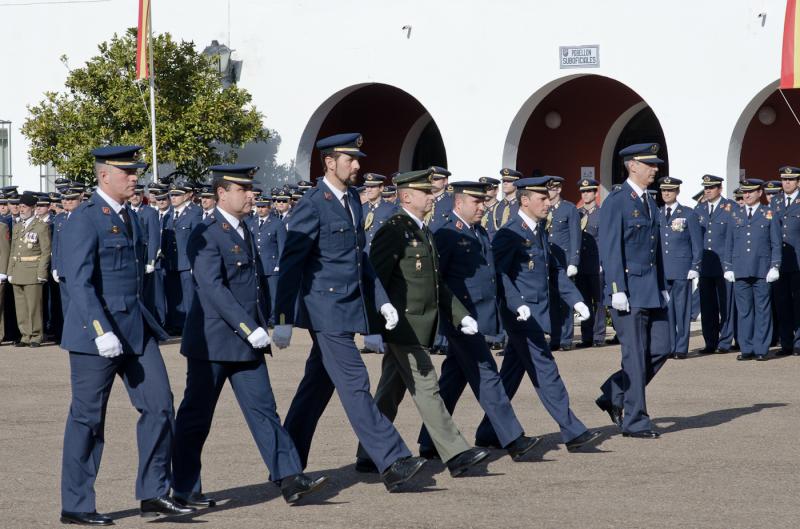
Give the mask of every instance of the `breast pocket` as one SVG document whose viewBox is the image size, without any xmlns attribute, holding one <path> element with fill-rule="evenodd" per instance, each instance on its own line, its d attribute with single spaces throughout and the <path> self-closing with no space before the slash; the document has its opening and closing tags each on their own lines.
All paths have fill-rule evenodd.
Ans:
<svg viewBox="0 0 800 529">
<path fill-rule="evenodd" d="M 638 217 L 625 220 L 624 236 L 626 241 L 634 241 L 646 237 L 649 231 L 648 220 L 644 218 Z"/>
<path fill-rule="evenodd" d="M 354 247 L 355 243 L 355 236 L 352 224 L 342 221 L 338 221 L 329 223 L 329 236 L 332 246 L 337 249 L 348 249 Z"/>
<path fill-rule="evenodd" d="M 242 253 L 227 253 L 223 255 L 223 260 L 226 270 L 226 274 L 229 280 L 233 282 L 249 281 L 250 277 L 253 273 L 252 267 L 252 263 L 247 254 L 242 251 Z"/>
<path fill-rule="evenodd" d="M 121 270 L 124 266 L 126 259 L 131 258 L 132 246 L 131 241 L 124 237 L 112 237 L 103 239 L 102 247 L 100 253 L 101 265 L 105 268 L 113 270 Z"/>
</svg>

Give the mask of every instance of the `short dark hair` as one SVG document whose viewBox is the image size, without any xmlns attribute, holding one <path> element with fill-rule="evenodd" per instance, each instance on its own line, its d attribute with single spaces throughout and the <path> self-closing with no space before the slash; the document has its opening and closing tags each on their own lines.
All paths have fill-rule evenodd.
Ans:
<svg viewBox="0 0 800 529">
<path fill-rule="evenodd" d="M 236 183 L 225 179 L 222 177 L 218 177 L 213 180 L 212 184 L 212 188 L 214 193 L 214 199 L 219 201 L 219 196 L 218 189 L 221 188 L 225 189 L 226 191 L 230 190 L 230 187 Z M 237 184 L 244 188 L 253 187 L 246 184 Z"/>
<path fill-rule="evenodd" d="M 320 156 L 320 160 L 324 170 L 326 165 L 325 162 L 325 158 L 330 157 L 336 160 L 343 154 L 345 154 L 346 153 L 338 152 L 329 152 L 325 153 L 321 153 Z"/>
</svg>

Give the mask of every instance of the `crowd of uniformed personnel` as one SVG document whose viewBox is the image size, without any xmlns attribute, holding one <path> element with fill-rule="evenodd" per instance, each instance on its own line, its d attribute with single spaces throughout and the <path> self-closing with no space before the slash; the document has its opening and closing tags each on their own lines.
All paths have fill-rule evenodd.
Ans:
<svg viewBox="0 0 800 529">
<path fill-rule="evenodd" d="M 271 477 L 290 503 L 318 490 L 327 479 L 304 474 L 316 425 L 335 389 L 359 442 L 355 470 L 379 473 L 390 492 L 412 479 L 427 459 L 440 458 L 455 477 L 486 459 L 489 447 L 505 449 L 516 462 L 536 447 L 540 438 L 526 435 L 510 403 L 526 373 L 570 453 L 598 443 L 600 432 L 589 430 L 573 412 L 552 351 L 573 349 L 575 318 L 580 322 L 580 347 L 604 347 L 608 315 L 621 345 L 622 368 L 604 383 L 596 403 L 629 438 L 658 438 L 645 407 L 645 387 L 668 358 L 687 358 L 690 322 L 701 313 L 705 355 L 739 348 L 738 360 L 765 360 L 771 343 L 781 342 L 778 354 L 800 354 L 800 232 L 799 167 L 782 167 L 778 183 L 742 179 L 734 201 L 721 197 L 722 177 L 700 176 L 704 191 L 693 208 L 678 203 L 681 179 L 658 175 L 658 144 L 635 144 L 620 151 L 628 176 L 600 205 L 599 182 L 502 169 L 499 176 L 449 182 L 451 173 L 442 166 L 384 176 L 366 172 L 357 188 L 363 139 L 359 134 L 341 134 L 318 141 L 324 176 L 262 192 L 252 179 L 257 167 L 224 164 L 209 168 L 210 183 L 198 186 L 178 180 L 138 185 L 143 168 L 136 145 L 95 149 L 96 189 L 63 179 L 56 182 L 59 193 L 45 194 L 2 188 L 0 235 L 0 298 L 6 302 L 6 337 L 35 348 L 50 334 L 70 353 L 72 400 L 65 435 L 62 480 L 62 522 L 108 526 L 112 520 L 96 512 L 93 488 L 102 449 L 102 423 L 109 388 L 118 373 L 140 413 L 137 494 L 143 516 L 187 514 L 216 503 L 202 491 L 199 461 L 220 391 L 229 380 Z M 308 329 L 313 343 L 302 379 L 283 423 L 278 418 L 264 355 L 289 345 L 294 326 Z M 188 366 L 186 390 L 176 414 L 157 341 L 179 335 Z M 391 423 L 408 388 L 422 419 L 418 457 L 414 457 Z M 486 413 L 470 446 L 450 416 L 468 385 Z M 365 350 L 384 353 L 380 380 L 373 397 L 354 335 L 363 335 Z M 565 184 L 578 186 L 579 206 L 560 197 Z M 437 350 L 447 355 L 438 376 L 429 355 Z M 504 356 L 499 371 L 490 349 Z M 763 192 L 779 188 L 766 204 Z"/>
</svg>

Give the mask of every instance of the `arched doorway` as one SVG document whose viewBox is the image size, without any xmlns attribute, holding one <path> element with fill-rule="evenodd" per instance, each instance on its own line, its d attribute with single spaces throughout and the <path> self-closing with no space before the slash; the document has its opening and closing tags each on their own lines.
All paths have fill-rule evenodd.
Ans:
<svg viewBox="0 0 800 529">
<path fill-rule="evenodd" d="M 741 177 L 749 177 L 767 180 L 779 179 L 778 168 L 784 165 L 800 165 L 800 127 L 786 102 L 777 88 L 778 82 L 776 81 L 757 94 L 746 107 L 739 119 L 732 135 L 728 161 L 728 181 L 737 183 Z M 783 94 L 794 112 L 800 116 L 800 93 L 796 90 L 785 90 Z M 736 186 L 730 184 L 729 191 Z"/>
<path fill-rule="evenodd" d="M 591 174 L 602 183 L 602 193 L 607 193 L 613 184 L 623 180 L 624 169 L 617 153 L 621 147 L 635 143 L 653 141 L 662 144 L 661 154 L 666 155 L 666 143 L 662 129 L 656 115 L 643 98 L 625 84 L 610 78 L 592 74 L 578 74 L 554 81 L 536 92 L 525 104 L 516 117 L 509 132 L 504 153 L 504 163 L 530 175 L 534 170 L 565 177 L 564 197 L 568 200 L 579 201 L 577 182 L 584 176 Z M 660 168 L 660 174 L 669 174 L 668 163 Z"/>
<path fill-rule="evenodd" d="M 405 171 L 425 168 L 431 165 L 447 165 L 447 159 L 443 140 L 434 120 L 422 104 L 415 98 L 399 88 L 379 83 L 372 83 L 352 86 L 333 95 L 321 105 L 311 118 L 302 136 L 297 158 L 297 171 L 301 178 L 314 180 L 322 174 L 322 166 L 314 146 L 318 138 L 342 132 L 360 132 L 364 138 L 363 150 L 368 156 L 361 161 L 362 173 L 371 172 L 388 175 L 396 171 Z"/>
</svg>

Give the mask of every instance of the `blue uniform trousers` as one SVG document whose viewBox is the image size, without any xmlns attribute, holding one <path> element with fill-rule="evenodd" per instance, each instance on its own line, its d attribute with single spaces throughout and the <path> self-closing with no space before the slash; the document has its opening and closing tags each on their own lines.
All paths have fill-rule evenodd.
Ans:
<svg viewBox="0 0 800 529">
<path fill-rule="evenodd" d="M 781 348 L 785 350 L 792 350 L 800 348 L 800 272 L 782 273 L 778 281 L 773 283 L 774 301 L 774 307 L 773 317 L 776 311 L 780 319 L 779 327 Z M 777 317 L 773 324 L 778 324 Z"/>
<path fill-rule="evenodd" d="M 509 341 L 504 353 L 504 358 L 500 372 L 505 390 L 509 398 L 513 398 L 526 371 L 529 376 L 540 400 L 548 412 L 559 425 L 563 442 L 569 442 L 587 431 L 586 427 L 573 413 L 569 406 L 569 395 L 560 376 L 556 362 L 547 344 L 544 334 L 541 330 L 528 330 L 527 332 L 509 331 Z M 476 432 L 476 439 L 479 444 L 500 444 L 489 418 L 485 415 Z"/>
<path fill-rule="evenodd" d="M 614 309 L 611 310 L 612 320 L 621 344 L 622 368 L 607 379 L 601 387 L 603 394 L 600 400 L 624 408 L 624 415 L 622 430 L 626 432 L 637 432 L 654 429 L 646 408 L 645 388 L 669 357 L 670 333 L 669 321 L 666 309 L 653 309 L 631 308 L 631 311 L 622 313 Z"/>
<path fill-rule="evenodd" d="M 772 314 L 770 308 L 770 284 L 763 278 L 749 277 L 747 278 L 737 278 L 734 284 L 734 289 L 738 314 L 738 334 L 737 339 L 743 356 L 763 356 L 767 354 L 772 333 Z"/>
<path fill-rule="evenodd" d="M 194 293 L 194 288 L 192 280 L 192 275 L 190 270 L 184 271 L 168 271 L 165 278 L 166 298 L 167 309 L 166 318 L 166 325 L 169 330 L 182 331 L 186 318 L 191 306 Z"/>
<path fill-rule="evenodd" d="M 312 440 L 318 421 L 325 409 L 335 389 L 358 440 L 381 473 L 398 459 L 412 455 L 397 431 L 389 420 L 379 412 L 371 394 L 367 369 L 354 342 L 354 332 L 317 332 L 309 330 L 313 343 L 303 376 L 286 417 L 284 425 L 294 442 L 301 460 L 302 468 L 306 467 Z"/>
<path fill-rule="evenodd" d="M 667 290 L 670 296 L 670 301 L 668 305 L 668 315 L 671 334 L 671 346 L 670 351 L 676 353 L 684 354 L 688 353 L 690 329 L 692 285 L 692 281 L 686 280 L 666 280 Z"/>
<path fill-rule="evenodd" d="M 729 350 L 732 345 L 735 324 L 734 313 L 733 288 L 732 284 L 721 277 L 700 277 L 699 281 L 700 303 L 702 330 L 706 348 Z"/>
<path fill-rule="evenodd" d="M 69 300 L 69 293 L 66 285 L 65 278 L 61 277 L 63 278 L 59 278 L 59 287 L 61 299 L 62 322 L 66 315 L 68 310 Z"/>
<path fill-rule="evenodd" d="M 165 283 L 166 270 L 161 269 L 156 269 L 151 273 L 144 276 L 143 292 L 145 305 L 155 317 L 158 323 L 163 326 L 167 325 L 166 318 L 167 310 L 166 306 Z"/>
<path fill-rule="evenodd" d="M 155 498 L 169 493 L 171 484 L 170 462 L 174 423 L 173 399 L 166 370 L 156 340 L 149 336 L 142 355 L 122 355 L 109 359 L 97 355 L 70 353 L 72 399 L 65 429 L 61 480 L 62 510 L 73 512 L 92 512 L 96 510 L 94 485 L 100 464 L 104 445 L 104 425 L 107 403 L 115 376 L 122 377 L 131 402 L 141 415 L 137 423 L 138 469 L 136 484 L 136 499 Z"/>
<path fill-rule="evenodd" d="M 275 297 L 277 292 L 278 280 L 278 275 L 273 275 L 269 276 L 261 276 L 260 282 L 266 305 L 263 310 L 264 315 L 268 322 L 269 326 L 274 326 L 274 311 Z"/>
<path fill-rule="evenodd" d="M 469 384 L 496 433 L 500 446 L 505 447 L 525 433 L 515 414 L 505 390 L 494 359 L 482 334 L 468 335 L 448 334 L 449 348 L 447 356 L 442 366 L 439 382 L 439 392 L 448 412 L 452 415 L 456 405 L 467 384 Z M 422 448 L 433 448 L 433 442 L 424 424 L 417 440 Z"/>
<path fill-rule="evenodd" d="M 603 274 L 577 274 L 575 282 L 583 298 L 584 302 L 588 307 L 590 311 L 590 318 L 584 321 L 580 322 L 581 330 L 581 342 L 585 345 L 590 345 L 593 343 L 604 343 L 606 331 L 606 310 L 604 305 L 603 292 Z"/>
<path fill-rule="evenodd" d="M 186 496 L 193 492 L 201 492 L 200 478 L 202 449 L 209 433 L 217 401 L 226 380 L 230 381 L 231 386 L 264 462 L 270 472 L 271 479 L 278 480 L 301 472 L 300 460 L 288 432 L 282 427 L 270 381 L 266 364 L 263 358 L 248 362 L 217 362 L 189 358 L 185 393 L 177 414 L 173 457 L 174 489 L 178 494 Z"/>
<path fill-rule="evenodd" d="M 551 279 L 550 284 L 551 299 L 552 301 L 549 306 L 552 333 L 550 337 L 550 346 L 571 346 L 574 335 L 574 326 L 573 309 L 561 300 L 557 282 Z"/>
</svg>

